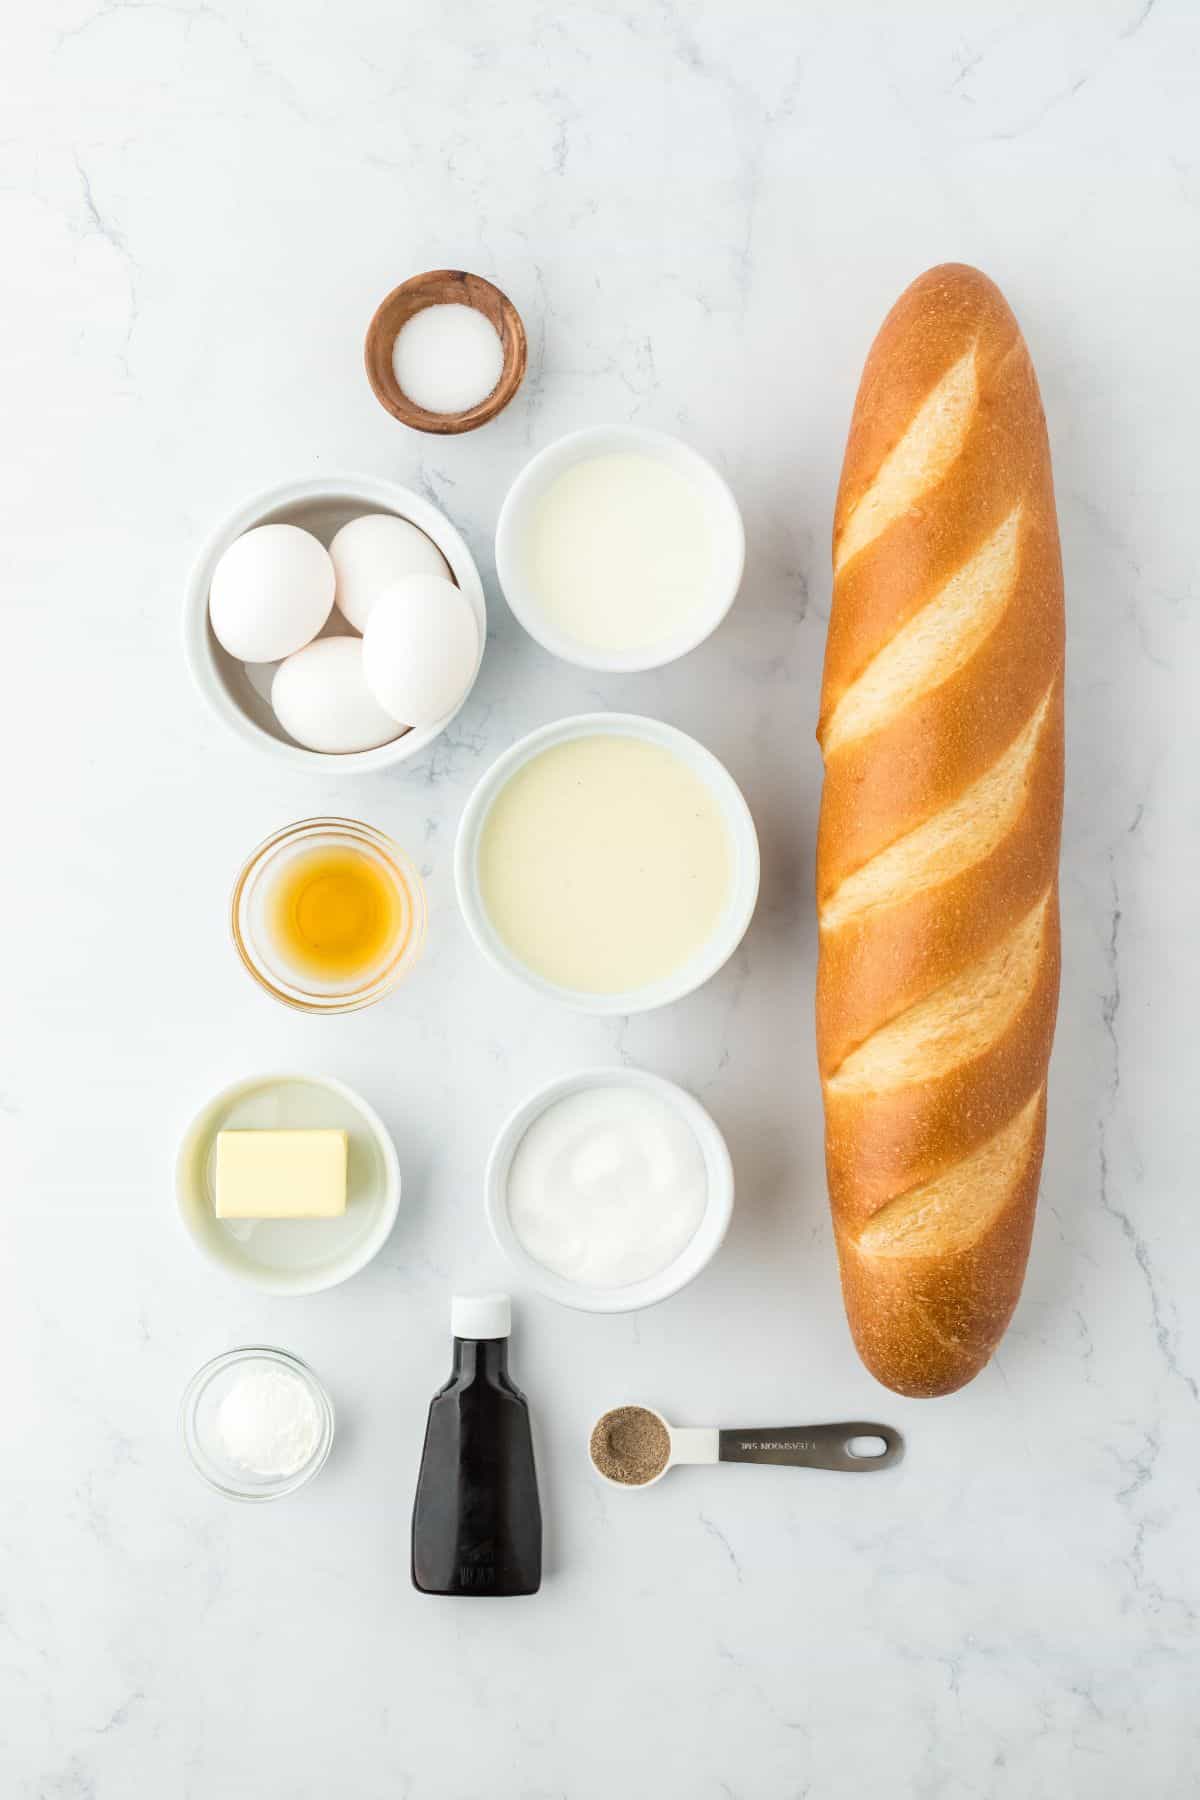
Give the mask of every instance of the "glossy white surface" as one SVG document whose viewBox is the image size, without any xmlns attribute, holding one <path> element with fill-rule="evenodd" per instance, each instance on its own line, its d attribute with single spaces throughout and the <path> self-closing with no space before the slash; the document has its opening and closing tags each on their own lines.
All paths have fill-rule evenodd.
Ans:
<svg viewBox="0 0 1200 1800">
<path fill-rule="evenodd" d="M 656 719 L 624 712 L 577 714 L 528 733 L 494 761 L 472 791 L 461 814 L 455 843 L 454 876 L 459 909 L 479 951 L 507 976 L 554 1003 L 601 1016 L 628 1016 L 676 1003 L 708 982 L 740 945 L 755 912 L 760 888 L 761 860 L 755 824 L 744 797 L 728 770 L 699 741 Z M 731 878 L 728 899 L 708 940 L 677 969 L 655 981 L 619 993 L 568 988 L 545 977 L 517 956 L 490 920 L 480 877 L 480 840 L 493 804 L 514 773 L 547 749 L 597 735 L 632 737 L 672 752 L 703 780 L 719 807 L 730 838 Z"/>
<path fill-rule="evenodd" d="M 526 1285 L 566 1306 L 597 1313 L 623 1313 L 657 1305 L 697 1278 L 720 1250 L 729 1228 L 735 1197 L 735 1179 L 728 1147 L 713 1118 L 694 1097 L 656 1074 L 628 1066 L 583 1070 L 555 1078 L 521 1101 L 501 1127 L 488 1158 L 484 1188 L 485 1211 L 492 1235 Z M 516 1232 L 507 1202 L 512 1163 L 527 1133 L 549 1106 L 568 1097 L 607 1087 L 634 1089 L 672 1107 L 693 1135 L 703 1160 L 705 1183 L 704 1209 L 693 1235 L 665 1268 L 622 1287 L 590 1287 L 565 1277 L 535 1260 Z"/>
<path fill-rule="evenodd" d="M 708 1193 L 707 1172 L 695 1136 L 673 1105 L 647 1092 L 602 1085 L 559 1098 L 528 1126 L 516 1148 L 506 1182 L 507 1213 L 519 1243 L 536 1264 L 585 1287 L 618 1289 L 657 1275 L 677 1260 L 703 1219 Z"/>
<path fill-rule="evenodd" d="M 501 504 L 495 536 L 496 577 L 511 611 L 544 648 L 568 662 L 599 671 L 632 673 L 661 667 L 692 651 L 717 628 L 736 598 L 745 567 L 745 532 L 737 501 L 716 468 L 689 445 L 668 434 L 628 425 L 607 425 L 569 433 L 541 449 L 521 471 Z M 649 486 L 632 530 L 612 532 L 618 547 L 592 545 L 631 477 L 636 481 L 639 467 L 665 471 L 666 492 Z M 645 547 L 649 567 L 662 570 L 668 594 L 656 596 L 654 577 L 635 564 L 634 547 Z M 590 470 L 584 494 L 564 503 L 562 484 Z M 679 602 L 680 568 L 692 577 L 691 603 L 681 620 Z M 582 539 L 574 560 L 564 554 L 575 528 Z M 698 517 L 702 548 L 686 540 Z M 606 607 L 606 615 L 587 618 L 589 604 Z M 560 517 L 545 517 L 557 495 Z M 635 621 L 637 639 L 619 640 Z"/>
<path fill-rule="evenodd" d="M 1200 236 L 1196 7 L 1188 0 L 602 5 L 51 1 L 7 9 L 3 85 L 5 709 L 4 1027 L 0 1043 L 0 1235 L 5 1461 L 0 1493 L 0 1793 L 12 1800 L 590 1800 L 669 1793 L 690 1799 L 1190 1800 L 1197 1787 L 1198 1142 L 1196 1080 L 1197 355 Z M 811 1028 L 817 688 L 829 591 L 828 530 L 846 425 L 867 344 L 906 281 L 947 255 L 978 262 L 1003 283 L 1030 338 L 1050 423 L 1070 597 L 1064 980 L 1043 1199 L 1026 1293 L 996 1364 L 961 1395 L 924 1405 L 888 1399 L 858 1366 L 843 1321 L 825 1204 Z M 701 1280 L 644 1316 L 585 1317 L 517 1292 L 512 1364 L 533 1405 L 548 1530 L 543 1594 L 508 1606 L 438 1603 L 409 1588 L 407 1518 L 428 1399 L 448 1371 L 451 1290 L 508 1283 L 480 1216 L 486 1151 L 509 1108 L 553 1073 L 628 1057 L 697 1091 L 729 1138 L 740 1188 L 730 1239 Z M 599 706 L 660 715 L 711 745 L 746 791 L 763 837 L 763 898 L 741 952 L 707 989 L 630 1021 L 570 1015 L 489 969 L 457 920 L 450 862 L 457 814 L 486 764 L 538 723 Z M 253 752 L 197 699 L 178 645 L 183 585 L 205 534 L 240 498 L 291 476 L 363 468 L 430 494 L 464 531 L 487 580 L 491 637 L 478 684 L 453 727 L 407 764 L 343 780 Z M 685 660 L 647 676 L 595 676 L 544 656 L 497 599 L 490 554 L 499 499 L 529 454 L 569 429 L 616 418 L 677 432 L 719 463 L 746 516 L 747 579 L 726 624 Z M 193 1257 L 173 1218 L 172 1150 L 197 1100 L 238 1076 L 276 1066 L 339 1074 L 380 1109 L 401 1150 L 406 1203 L 382 1255 L 348 1285 L 301 1301 L 258 1295 Z M 354 1017 L 303 1018 L 255 990 L 226 941 L 228 887 L 246 848 L 288 820 L 324 811 L 372 818 L 425 865 L 433 910 L 426 960 L 388 1003 Z M 444 263 L 497 278 L 531 328 L 531 370 L 513 405 L 484 430 L 444 442 L 408 434 L 376 404 L 362 371 L 362 333 L 381 295 L 408 273 Z M 338 1443 L 313 1488 L 273 1507 L 234 1507 L 197 1482 L 176 1433 L 181 1389 L 208 1355 L 265 1339 L 312 1362 L 338 1406 Z M 904 1465 L 867 1481 L 747 1467 L 681 1471 L 644 1496 L 612 1494 L 590 1472 L 585 1437 L 599 1411 L 642 1398 L 684 1425 L 878 1416 L 908 1433 Z"/>
</svg>

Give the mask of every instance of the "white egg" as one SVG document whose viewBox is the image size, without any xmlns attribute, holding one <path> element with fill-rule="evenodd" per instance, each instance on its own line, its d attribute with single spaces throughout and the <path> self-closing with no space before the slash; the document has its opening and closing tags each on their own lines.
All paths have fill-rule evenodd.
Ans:
<svg viewBox="0 0 1200 1800">
<path fill-rule="evenodd" d="M 395 739 L 407 728 L 380 706 L 368 688 L 363 673 L 363 639 L 344 636 L 319 639 L 296 652 L 280 664 L 272 683 L 271 700 L 277 719 L 290 736 L 306 748 L 327 753 L 349 753 L 373 748 Z"/>
<path fill-rule="evenodd" d="M 314 535 L 296 526 L 279 523 L 253 528 L 234 541 L 221 556 L 213 575 L 209 597 L 210 620 L 217 639 L 230 654 L 245 662 L 263 663 L 278 660 L 300 649 L 318 634 L 332 610 L 335 585 L 334 568 L 328 551 Z"/>
<path fill-rule="evenodd" d="M 438 722 L 461 702 L 473 679 L 480 648 L 479 626 L 467 600 L 453 582 L 434 576 L 416 574 L 394 584 L 373 606 L 363 638 L 363 667 L 368 687 L 384 710 L 419 727 Z"/>
<path fill-rule="evenodd" d="M 347 620 L 361 632 L 365 631 L 369 613 L 377 597 L 396 581 L 417 574 L 434 575 L 449 579 L 451 570 L 432 539 L 408 521 L 391 514 L 367 514 L 350 521 L 336 533 L 329 548 L 336 574 L 336 605 Z"/>
</svg>

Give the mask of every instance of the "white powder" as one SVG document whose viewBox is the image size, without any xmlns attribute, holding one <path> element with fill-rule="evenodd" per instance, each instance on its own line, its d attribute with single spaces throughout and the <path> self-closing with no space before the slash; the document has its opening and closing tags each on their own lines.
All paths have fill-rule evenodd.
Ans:
<svg viewBox="0 0 1200 1800">
<path fill-rule="evenodd" d="M 412 316 L 399 331 L 393 346 L 393 369 L 398 385 L 412 403 L 430 412 L 447 415 L 465 412 L 485 400 L 497 386 L 503 370 L 503 350 L 500 338 L 489 319 L 475 308 L 464 304 L 450 303 L 427 307 Z"/>
<path fill-rule="evenodd" d="M 297 1471 L 312 1457 L 321 1437 L 321 1420 L 317 1403 L 304 1381 L 291 1371 L 268 1362 L 239 1367 L 231 1386 L 218 1406 L 217 1425 L 223 1447 L 230 1461 L 259 1476 L 284 1477 Z"/>
</svg>

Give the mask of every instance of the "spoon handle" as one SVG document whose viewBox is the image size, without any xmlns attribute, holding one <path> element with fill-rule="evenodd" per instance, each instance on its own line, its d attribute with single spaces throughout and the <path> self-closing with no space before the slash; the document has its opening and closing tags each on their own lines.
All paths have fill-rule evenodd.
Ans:
<svg viewBox="0 0 1200 1800">
<path fill-rule="evenodd" d="M 718 1456 L 720 1461 L 772 1464 L 847 1472 L 874 1472 L 896 1465 L 904 1455 L 904 1442 L 899 1432 L 886 1425 L 867 1422 L 845 1422 L 819 1425 L 720 1430 Z M 860 1440 L 873 1440 L 856 1450 L 850 1446 Z"/>
</svg>

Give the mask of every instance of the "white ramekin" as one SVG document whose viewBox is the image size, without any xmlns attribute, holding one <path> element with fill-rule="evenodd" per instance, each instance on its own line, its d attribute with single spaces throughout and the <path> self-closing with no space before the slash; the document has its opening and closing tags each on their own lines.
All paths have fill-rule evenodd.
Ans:
<svg viewBox="0 0 1200 1800">
<path fill-rule="evenodd" d="M 336 1078 L 276 1071 L 232 1083 L 208 1101 L 187 1126 L 175 1159 L 175 1188 L 178 1217 L 192 1244 L 207 1261 L 262 1292 L 278 1295 L 308 1295 L 334 1287 L 362 1270 L 383 1247 L 396 1221 L 402 1192 L 396 1148 L 382 1119 L 362 1097 Z M 215 1143 L 221 1129 L 276 1129 L 342 1128 L 348 1132 L 347 1211 L 337 1220 L 219 1221 L 215 1214 Z"/>
<path fill-rule="evenodd" d="M 462 813 L 455 846 L 455 880 L 460 909 L 476 944 L 496 966 L 541 994 L 582 1012 L 600 1015 L 624 1015 L 652 1010 L 691 994 L 719 970 L 738 947 L 750 923 L 758 896 L 760 864 L 757 834 L 748 805 L 733 778 L 714 755 L 690 736 L 660 721 L 633 714 L 597 713 L 572 716 L 535 730 L 504 752 L 478 782 Z M 513 954 L 493 926 L 482 897 L 478 873 L 478 849 L 482 829 L 493 802 L 517 770 L 541 752 L 578 738 L 599 735 L 630 737 L 668 749 L 702 779 L 719 806 L 731 840 L 734 876 L 724 912 L 708 942 L 687 962 L 665 979 L 634 989 L 604 994 L 568 988 L 544 979 Z"/>
<path fill-rule="evenodd" d="M 484 592 L 474 560 L 462 536 L 427 498 L 389 480 L 349 474 L 288 482 L 261 493 L 237 508 L 212 533 L 196 561 L 188 583 L 184 616 L 184 647 L 196 686 L 217 715 L 246 742 L 295 767 L 322 774 L 355 774 L 390 766 L 417 755 L 446 728 L 467 698 L 481 665 L 488 630 Z M 208 596 L 217 561 L 232 542 L 249 529 L 267 523 L 289 522 L 311 531 L 327 545 L 338 529 L 351 519 L 369 512 L 394 513 L 420 528 L 440 550 L 474 614 L 479 628 L 479 651 L 471 682 L 458 707 L 434 724 L 408 731 L 388 743 L 366 751 L 336 754 L 308 750 L 288 738 L 246 668 L 218 644 L 209 624 Z M 331 629 L 340 629 L 340 615 L 333 614 Z"/>
<path fill-rule="evenodd" d="M 497 574 L 508 605 L 529 634 L 549 652 L 570 663 L 599 671 L 636 672 L 662 666 L 692 651 L 716 629 L 732 606 L 742 579 L 745 551 L 744 527 L 737 503 L 726 481 L 702 455 L 668 434 L 625 424 L 583 429 L 560 438 L 533 457 L 514 481 L 500 510 L 495 543 Z M 587 645 L 560 631 L 547 617 L 523 570 L 522 542 L 532 508 L 554 480 L 575 463 L 598 455 L 635 452 L 663 461 L 693 482 L 704 495 L 717 552 L 710 590 L 687 629 L 651 645 L 628 650 L 610 650 Z"/>
<path fill-rule="evenodd" d="M 519 1273 L 540 1292 L 570 1308 L 597 1313 L 629 1312 L 653 1305 L 679 1291 L 701 1273 L 719 1249 L 730 1223 L 734 1198 L 733 1168 L 725 1140 L 709 1113 L 693 1096 L 666 1079 L 631 1066 L 595 1068 L 551 1081 L 514 1110 L 500 1130 L 490 1155 L 485 1178 L 485 1212 L 494 1238 Z M 676 1109 L 695 1137 L 705 1161 L 708 1189 L 705 1210 L 695 1234 L 673 1262 L 653 1276 L 620 1288 L 595 1288 L 561 1277 L 532 1258 L 516 1237 L 507 1209 L 507 1178 L 516 1149 L 535 1119 L 557 1100 L 599 1086 L 624 1086 L 652 1092 Z"/>
</svg>

